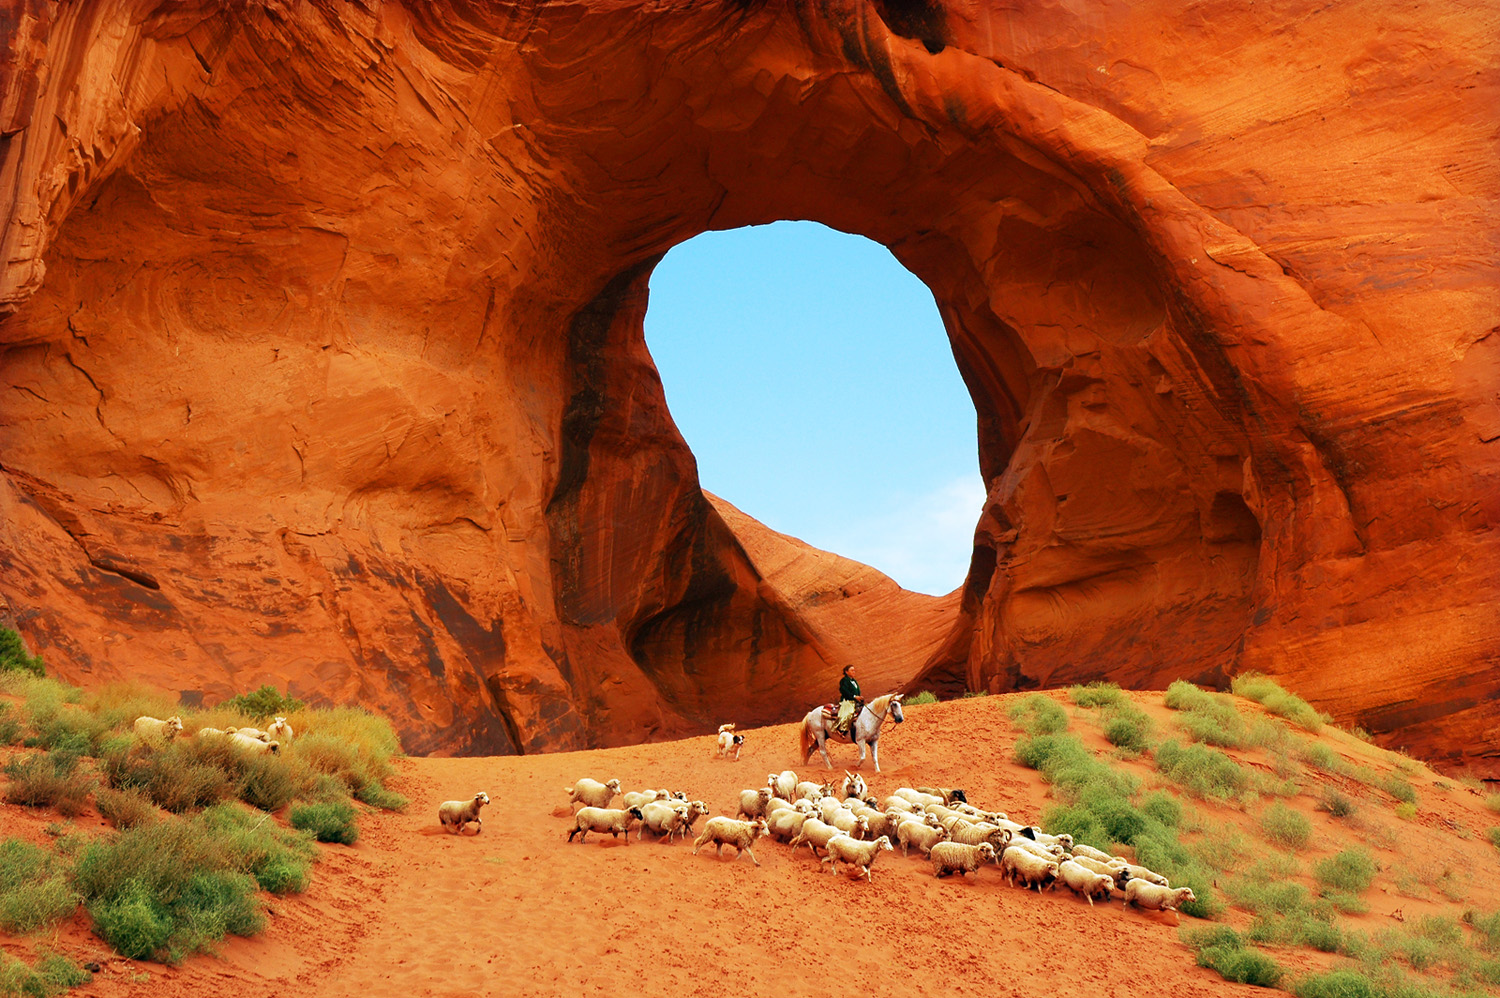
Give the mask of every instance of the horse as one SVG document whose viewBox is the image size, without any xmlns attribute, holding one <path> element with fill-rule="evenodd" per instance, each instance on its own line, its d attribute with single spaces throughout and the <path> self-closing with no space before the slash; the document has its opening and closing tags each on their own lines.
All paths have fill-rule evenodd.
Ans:
<svg viewBox="0 0 1500 998">
<path fill-rule="evenodd" d="M 829 737 L 836 735 L 841 739 L 847 739 L 857 744 L 860 751 L 857 769 L 862 767 L 868 746 L 877 774 L 880 770 L 878 756 L 878 740 L 881 726 L 889 714 L 898 724 L 904 721 L 900 702 L 904 694 L 890 693 L 871 700 L 859 711 L 851 725 L 852 737 L 838 732 L 833 728 L 833 718 L 824 718 L 823 707 L 816 707 L 805 716 L 800 729 L 800 743 L 803 762 L 807 763 L 815 749 L 820 752 L 828 768 L 833 768 L 825 743 Z"/>
</svg>

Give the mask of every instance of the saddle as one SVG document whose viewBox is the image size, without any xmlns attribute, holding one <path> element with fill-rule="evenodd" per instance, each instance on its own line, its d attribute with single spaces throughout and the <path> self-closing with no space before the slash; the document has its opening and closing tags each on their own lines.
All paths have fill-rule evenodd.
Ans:
<svg viewBox="0 0 1500 998">
<path fill-rule="evenodd" d="M 836 723 L 839 704 L 833 703 L 822 705 L 822 716 L 828 730 L 852 741 L 854 723 L 863 707 L 857 707 L 850 719 L 848 729 L 840 729 Z"/>
</svg>

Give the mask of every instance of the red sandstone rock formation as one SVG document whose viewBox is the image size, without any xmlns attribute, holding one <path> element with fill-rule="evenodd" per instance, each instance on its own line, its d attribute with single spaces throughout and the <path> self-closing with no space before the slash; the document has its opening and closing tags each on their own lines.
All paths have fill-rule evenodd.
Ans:
<svg viewBox="0 0 1500 998">
<path fill-rule="evenodd" d="M 597 4 L 94 2 L 10 1 L 0 19 L 0 332 L 8 391 L 0 405 L 0 587 L 30 639 L 71 679 L 137 675 L 210 698 L 275 679 L 308 696 L 375 705 L 393 715 L 413 751 L 511 751 L 615 743 L 798 712 L 849 657 L 945 690 L 1023 687 L 1104 675 L 1138 687 L 1261 668 L 1395 745 L 1500 772 L 1496 517 L 1500 515 L 1500 348 L 1496 344 L 1495 15 L 1481 6 L 1283 3 L 1022 5 L 916 2 Z M 895 592 L 838 558 L 796 554 L 698 490 L 692 458 L 672 425 L 640 331 L 650 270 L 663 251 L 698 232 L 783 218 L 812 218 L 884 243 L 935 292 L 980 416 L 982 470 L 990 490 L 960 606 Z"/>
</svg>

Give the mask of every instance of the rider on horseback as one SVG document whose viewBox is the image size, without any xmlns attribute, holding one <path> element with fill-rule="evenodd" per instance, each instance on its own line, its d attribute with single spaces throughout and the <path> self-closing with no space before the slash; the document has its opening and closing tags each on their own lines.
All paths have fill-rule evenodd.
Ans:
<svg viewBox="0 0 1500 998">
<path fill-rule="evenodd" d="M 858 711 L 863 705 L 858 682 L 852 675 L 853 665 L 849 664 L 844 667 L 839 686 L 840 701 L 838 711 L 836 725 L 837 730 L 846 735 L 850 734 L 851 724 Z"/>
</svg>

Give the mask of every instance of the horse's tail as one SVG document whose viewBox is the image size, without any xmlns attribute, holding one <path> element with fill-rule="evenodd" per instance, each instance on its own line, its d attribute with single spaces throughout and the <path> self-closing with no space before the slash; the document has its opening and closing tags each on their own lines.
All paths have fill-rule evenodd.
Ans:
<svg viewBox="0 0 1500 998">
<path fill-rule="evenodd" d="M 799 729 L 800 737 L 800 757 L 803 763 L 807 762 L 816 746 L 816 740 L 811 732 L 811 725 L 805 717 Z"/>
</svg>

